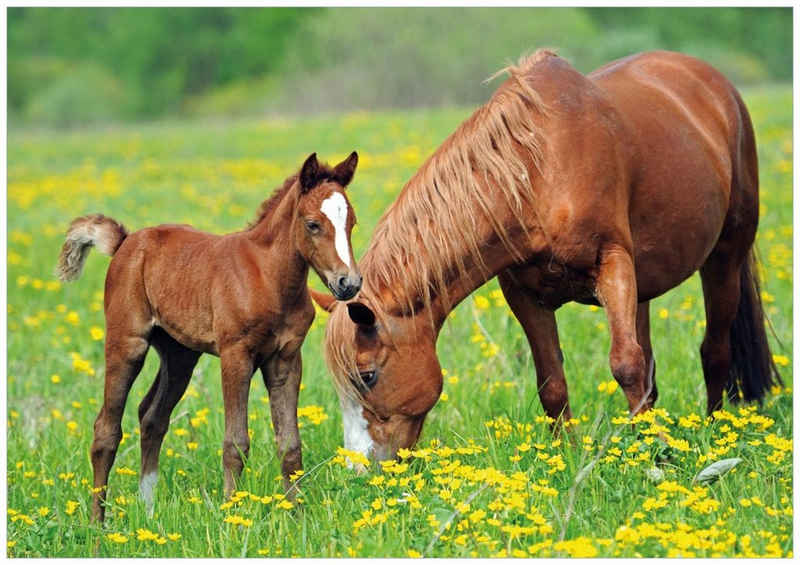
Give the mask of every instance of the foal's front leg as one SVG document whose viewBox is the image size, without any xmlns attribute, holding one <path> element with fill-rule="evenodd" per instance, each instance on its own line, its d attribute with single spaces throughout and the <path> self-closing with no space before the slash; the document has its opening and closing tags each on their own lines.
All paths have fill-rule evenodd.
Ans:
<svg viewBox="0 0 800 565">
<path fill-rule="evenodd" d="M 254 370 L 252 356 L 246 347 L 237 344 L 220 352 L 223 396 L 225 416 L 225 436 L 223 444 L 224 490 L 225 497 L 229 497 L 235 489 L 235 482 L 241 474 L 250 446 L 247 413 L 250 380 Z"/>
<path fill-rule="evenodd" d="M 648 386 L 648 376 L 643 349 L 637 341 L 637 296 L 638 292 L 633 260 L 629 252 L 620 245 L 609 245 L 601 251 L 600 263 L 596 281 L 596 295 L 598 300 L 605 308 L 611 336 L 610 367 L 613 375 L 625 393 L 631 414 L 634 415 L 649 408 L 648 397 L 651 391 Z"/>
<path fill-rule="evenodd" d="M 261 368 L 264 381 L 269 393 L 271 413 L 278 453 L 281 463 L 281 469 L 284 481 L 284 487 L 290 496 L 294 495 L 295 489 L 288 490 L 293 486 L 290 478 L 294 473 L 302 468 L 302 460 L 301 447 L 297 419 L 298 397 L 302 372 L 302 364 L 300 350 L 283 359 L 279 354 L 263 364 Z"/>
</svg>

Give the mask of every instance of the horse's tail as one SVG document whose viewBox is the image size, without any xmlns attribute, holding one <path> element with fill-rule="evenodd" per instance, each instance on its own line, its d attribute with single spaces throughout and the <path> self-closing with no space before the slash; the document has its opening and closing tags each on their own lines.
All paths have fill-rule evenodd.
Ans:
<svg viewBox="0 0 800 565">
<path fill-rule="evenodd" d="M 100 252 L 109 255 L 113 255 L 127 236 L 128 232 L 122 224 L 108 217 L 98 214 L 93 214 L 74 219 L 67 230 L 66 239 L 59 256 L 56 274 L 61 281 L 72 281 L 77 279 L 80 275 L 87 255 L 92 246 L 96 246 Z"/>
<path fill-rule="evenodd" d="M 770 352 L 765 325 L 765 320 L 757 271 L 757 262 L 753 248 L 742 266 L 740 276 L 741 291 L 737 313 L 731 329 L 731 366 L 727 392 L 729 400 L 735 402 L 741 399 L 746 401 L 761 400 L 772 385 L 782 382 Z"/>
</svg>

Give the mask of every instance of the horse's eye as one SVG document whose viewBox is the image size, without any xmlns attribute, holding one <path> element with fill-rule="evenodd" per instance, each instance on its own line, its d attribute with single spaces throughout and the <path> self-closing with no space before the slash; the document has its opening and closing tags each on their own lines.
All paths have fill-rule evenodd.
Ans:
<svg viewBox="0 0 800 565">
<path fill-rule="evenodd" d="M 371 389 L 376 384 L 377 380 L 377 372 L 374 370 L 370 371 L 360 372 L 360 377 L 363 383 L 367 388 Z"/>
<path fill-rule="evenodd" d="M 306 227 L 309 232 L 313 234 L 318 234 L 321 228 L 321 227 L 319 223 L 315 221 L 311 220 L 310 221 L 306 221 Z"/>
</svg>

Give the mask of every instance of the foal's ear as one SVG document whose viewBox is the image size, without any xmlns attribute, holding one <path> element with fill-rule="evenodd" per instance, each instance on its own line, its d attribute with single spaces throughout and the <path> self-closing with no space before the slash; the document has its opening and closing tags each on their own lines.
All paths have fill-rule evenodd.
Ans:
<svg viewBox="0 0 800 565">
<path fill-rule="evenodd" d="M 316 185 L 319 171 L 319 165 L 317 159 L 316 153 L 312 153 L 302 165 L 299 177 L 301 189 L 302 192 L 306 192 Z"/>
<path fill-rule="evenodd" d="M 348 309 L 348 313 L 352 321 L 361 326 L 371 327 L 375 325 L 376 318 L 374 312 L 367 306 L 359 302 L 346 303 Z"/>
<path fill-rule="evenodd" d="M 327 293 L 321 293 L 314 290 L 309 287 L 309 291 L 314 302 L 315 302 L 324 310 L 331 312 L 338 302 L 334 297 Z"/>
<path fill-rule="evenodd" d="M 343 187 L 346 187 L 351 181 L 358 163 L 358 154 L 354 150 L 348 157 L 334 168 L 333 177 L 334 180 Z"/>
</svg>

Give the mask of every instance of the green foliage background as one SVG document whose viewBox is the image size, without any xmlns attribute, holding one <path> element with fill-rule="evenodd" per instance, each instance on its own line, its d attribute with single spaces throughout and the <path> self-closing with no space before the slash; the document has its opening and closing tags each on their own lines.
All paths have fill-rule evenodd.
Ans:
<svg viewBox="0 0 800 565">
<path fill-rule="evenodd" d="M 488 97 L 494 87 L 479 85 L 482 80 L 523 53 L 542 46 L 554 47 L 584 72 L 612 59 L 642 50 L 660 48 L 689 52 L 713 63 L 739 85 L 792 79 L 792 21 L 790 8 L 379 8 L 25 8 L 8 9 L 8 102 L 12 125 L 30 123 L 58 126 L 159 117 L 167 115 L 250 115 L 264 112 L 302 114 L 309 112 L 479 103 Z"/>
</svg>

